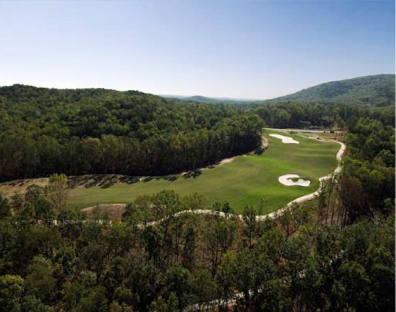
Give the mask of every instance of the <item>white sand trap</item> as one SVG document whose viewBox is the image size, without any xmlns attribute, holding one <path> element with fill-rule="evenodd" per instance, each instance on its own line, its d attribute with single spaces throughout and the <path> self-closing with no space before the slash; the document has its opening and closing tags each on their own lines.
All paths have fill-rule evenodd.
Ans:
<svg viewBox="0 0 396 312">
<path fill-rule="evenodd" d="M 300 142 L 293 139 L 293 138 L 281 135 L 275 134 L 269 134 L 269 136 L 277 138 L 282 140 L 282 143 L 287 144 L 299 144 Z"/>
<path fill-rule="evenodd" d="M 295 185 L 307 187 L 310 185 L 310 181 L 309 180 L 297 179 L 299 180 L 295 182 L 292 180 L 291 179 L 295 178 L 299 178 L 299 175 L 293 174 L 288 174 L 279 177 L 278 180 L 281 184 L 288 186 L 295 186 Z"/>
</svg>

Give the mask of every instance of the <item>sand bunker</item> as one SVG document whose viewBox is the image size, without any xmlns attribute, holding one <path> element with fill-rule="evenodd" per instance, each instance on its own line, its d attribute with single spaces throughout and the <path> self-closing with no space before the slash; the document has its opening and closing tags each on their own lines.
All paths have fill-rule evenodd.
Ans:
<svg viewBox="0 0 396 312">
<path fill-rule="evenodd" d="M 299 178 L 299 175 L 293 174 L 288 174 L 279 177 L 278 180 L 281 184 L 288 186 L 295 186 L 295 185 L 307 187 L 310 185 L 310 181 L 309 180 L 297 179 L 299 180 L 295 182 L 292 180 L 291 179 L 295 178 Z"/>
<path fill-rule="evenodd" d="M 300 142 L 293 139 L 293 138 L 281 135 L 275 134 L 268 134 L 272 137 L 274 137 L 282 140 L 282 143 L 287 144 L 299 144 Z"/>
</svg>

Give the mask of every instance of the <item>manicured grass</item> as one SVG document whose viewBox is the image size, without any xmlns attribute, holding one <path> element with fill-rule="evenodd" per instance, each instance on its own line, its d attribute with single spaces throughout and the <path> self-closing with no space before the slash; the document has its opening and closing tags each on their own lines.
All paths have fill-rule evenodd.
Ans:
<svg viewBox="0 0 396 312">
<path fill-rule="evenodd" d="M 318 178 L 326 175 L 333 171 L 337 165 L 336 154 L 340 147 L 339 144 L 319 142 L 299 135 L 290 135 L 282 132 L 266 131 L 264 134 L 269 141 L 269 148 L 261 155 L 253 155 L 237 157 L 233 162 L 211 169 L 202 170 L 199 176 L 187 178 L 178 174 L 176 181 L 170 181 L 160 177 L 151 180 L 147 182 L 139 182 L 131 184 L 118 183 L 108 188 L 92 187 L 88 188 L 80 187 L 71 190 L 69 200 L 71 207 L 80 208 L 94 205 L 98 203 L 130 203 L 140 195 L 153 194 L 165 189 L 173 190 L 182 195 L 187 195 L 195 192 L 203 194 L 207 200 L 208 208 L 215 202 L 223 202 L 228 201 L 237 212 L 241 213 L 245 205 L 256 205 L 262 198 L 264 202 L 264 213 L 272 212 L 298 197 L 314 192 L 318 187 L 319 183 Z M 285 174 L 298 174 L 301 178 L 310 180 L 312 184 L 308 187 L 294 186 L 284 186 L 278 182 L 278 177 Z M 283 144 L 281 140 L 269 136 L 270 132 L 290 136 L 301 142 L 299 144 Z"/>
</svg>

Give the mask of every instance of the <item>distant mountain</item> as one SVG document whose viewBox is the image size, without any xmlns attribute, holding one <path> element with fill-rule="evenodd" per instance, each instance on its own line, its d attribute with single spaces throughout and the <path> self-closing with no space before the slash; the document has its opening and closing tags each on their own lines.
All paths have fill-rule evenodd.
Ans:
<svg viewBox="0 0 396 312">
<path fill-rule="evenodd" d="M 344 80 L 330 82 L 317 85 L 292 94 L 268 100 L 254 100 L 226 98 L 212 98 L 199 95 L 193 96 L 165 95 L 160 96 L 170 98 L 199 103 L 216 103 L 250 105 L 258 105 L 275 102 L 288 102 L 286 101 L 329 104 L 347 104 L 356 105 L 379 106 L 389 106 L 395 104 L 395 75 L 391 74 L 383 74 L 379 75 L 373 75 Z"/>
<path fill-rule="evenodd" d="M 231 104 L 240 103 L 245 103 L 252 102 L 255 100 L 247 99 L 226 98 L 211 98 L 199 95 L 191 96 L 168 95 L 167 95 L 159 95 L 166 98 L 180 99 L 179 100 L 194 102 L 201 103 L 227 103 Z"/>
<path fill-rule="evenodd" d="M 195 96 L 194 96 L 182 98 L 182 100 L 187 101 L 189 101 L 201 103 L 212 103 L 219 102 L 220 100 L 213 98 L 206 97 L 198 95 L 197 95 Z"/>
<path fill-rule="evenodd" d="M 369 105 L 372 106 L 389 106 L 395 104 L 395 75 L 391 74 L 383 74 L 381 75 L 376 75 L 360 77 L 345 80 L 329 82 L 308 88 L 295 93 L 265 101 L 268 102 L 292 101 L 301 102 L 308 102 L 330 104 L 334 103 L 339 104 Z"/>
<path fill-rule="evenodd" d="M 214 103 L 222 101 L 220 100 L 222 99 L 211 98 L 198 95 L 194 96 L 189 96 L 171 95 L 159 95 L 162 97 L 176 99 L 186 101 L 188 101 L 200 103 Z"/>
</svg>

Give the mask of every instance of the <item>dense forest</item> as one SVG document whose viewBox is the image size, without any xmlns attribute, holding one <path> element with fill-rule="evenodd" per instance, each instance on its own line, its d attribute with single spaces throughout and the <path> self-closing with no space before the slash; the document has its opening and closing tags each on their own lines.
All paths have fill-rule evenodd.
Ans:
<svg viewBox="0 0 396 312">
<path fill-rule="evenodd" d="M 242 99 L 224 98 L 212 98 L 198 95 L 192 96 L 179 96 L 175 95 L 177 96 L 163 96 L 165 97 L 177 99 L 184 101 L 194 102 L 199 103 L 205 103 L 216 104 L 214 103 L 221 104 L 231 104 L 235 105 L 240 104 L 250 104 L 256 101 L 246 99 Z"/>
<path fill-rule="evenodd" d="M 260 145 L 262 121 L 258 116 L 247 111 L 243 113 L 229 107 L 197 104 L 176 101 L 134 91 L 121 92 L 101 89 L 58 90 L 18 85 L 0 88 L 0 180 L 34 177 L 58 173 L 72 175 L 94 173 L 115 173 L 133 175 L 161 175 L 192 169 L 215 162 L 220 159 L 250 151 Z"/>
<path fill-rule="evenodd" d="M 351 105 L 338 104 L 330 105 L 309 103 L 287 102 L 279 102 L 263 105 L 253 105 L 250 109 L 261 117 L 265 124 L 270 127 L 281 128 L 306 128 L 329 129 L 336 127 L 340 129 L 347 129 L 355 124 L 360 117 L 373 118 L 385 125 L 394 127 L 395 123 L 395 106 L 379 108 L 370 107 L 368 108 Z"/>
<path fill-rule="evenodd" d="M 203 196 L 196 194 L 183 198 L 171 191 L 140 197 L 128 205 L 119 223 L 111 223 L 107 216 L 96 211 L 90 214 L 65 210 L 66 175 L 52 175 L 48 188 L 30 186 L 25 196 L 15 195 L 9 200 L 0 197 L 0 306 L 3 311 L 43 312 L 48 311 L 154 311 L 159 312 L 194 311 L 212 311 L 218 306 L 221 311 L 266 311 L 394 311 L 395 306 L 394 165 L 394 128 L 382 125 L 379 120 L 363 117 L 352 124 L 347 137 L 349 149 L 342 172 L 329 180 L 316 201 L 291 207 L 278 219 L 258 222 L 255 217 L 260 207 L 245 207 L 242 220 L 232 216 L 233 210 L 228 203 L 217 203 L 212 208 L 229 216 L 187 214 L 175 216 L 175 212 L 187 209 L 201 209 L 206 204 Z M 157 223 L 149 223 L 154 220 L 163 220 Z"/>
<path fill-rule="evenodd" d="M 377 75 L 360 77 L 338 81 L 329 82 L 308 88 L 295 93 L 270 100 L 270 102 L 290 101 L 316 103 L 329 104 L 341 104 L 367 106 L 375 106 L 380 107 L 394 105 L 395 103 L 395 75 L 388 74 L 390 75 Z"/>
</svg>

